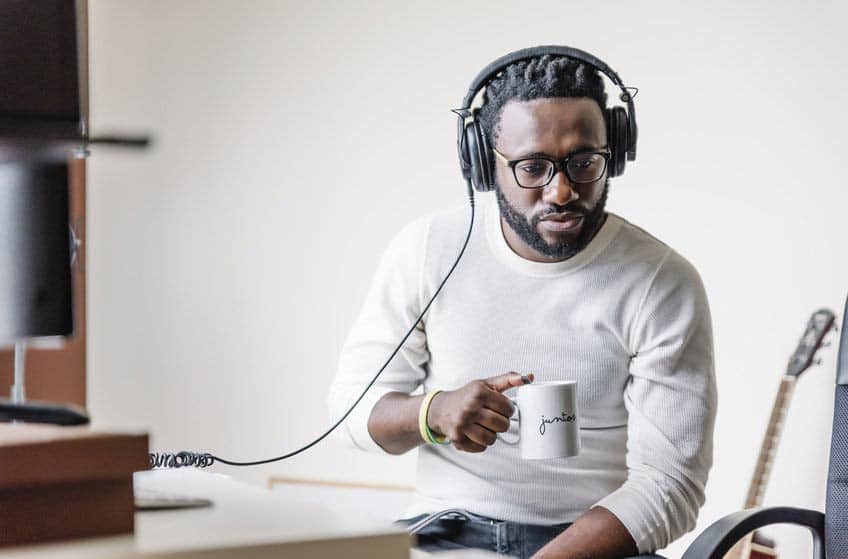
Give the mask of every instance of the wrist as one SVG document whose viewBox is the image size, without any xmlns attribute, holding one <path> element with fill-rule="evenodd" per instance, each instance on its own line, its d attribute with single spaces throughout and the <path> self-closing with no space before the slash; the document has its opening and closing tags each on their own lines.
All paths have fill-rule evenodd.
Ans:
<svg viewBox="0 0 848 559">
<path fill-rule="evenodd" d="M 429 422 L 429 414 L 431 404 L 434 398 L 440 394 L 439 389 L 426 394 L 421 402 L 418 415 L 418 420 L 419 432 L 422 440 L 427 443 L 434 444 L 450 444 L 445 436 L 434 432 L 431 428 Z"/>
<path fill-rule="evenodd" d="M 441 404 L 443 401 L 444 392 L 440 391 L 432 398 L 429 407 L 426 419 L 428 426 L 434 434 L 441 436 L 445 436 L 445 432 L 441 422 L 442 415 L 441 410 Z"/>
</svg>

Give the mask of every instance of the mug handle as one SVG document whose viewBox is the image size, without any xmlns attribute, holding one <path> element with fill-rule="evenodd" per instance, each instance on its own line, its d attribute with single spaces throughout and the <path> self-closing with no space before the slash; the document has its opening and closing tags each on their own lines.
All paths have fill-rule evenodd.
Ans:
<svg viewBox="0 0 848 559">
<path fill-rule="evenodd" d="M 502 435 L 504 434 L 500 433 L 496 434 L 496 438 L 503 443 L 511 446 L 519 444 L 520 440 L 520 429 L 518 435 L 514 440 L 510 440 L 503 436 Z M 520 411 L 518 403 L 515 399 L 509 398 L 514 406 L 514 411 L 512 415 L 509 419 L 511 423 L 514 421 L 520 423 Z"/>
</svg>

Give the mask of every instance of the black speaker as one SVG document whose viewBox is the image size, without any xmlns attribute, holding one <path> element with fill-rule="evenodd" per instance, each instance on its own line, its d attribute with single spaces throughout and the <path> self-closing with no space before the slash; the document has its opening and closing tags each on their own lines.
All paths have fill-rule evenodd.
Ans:
<svg viewBox="0 0 848 559">
<path fill-rule="evenodd" d="M 69 216 L 68 165 L 64 162 L 21 161 L 0 164 L 0 345 L 34 337 L 70 335 L 73 329 L 72 310 L 71 243 Z"/>
</svg>

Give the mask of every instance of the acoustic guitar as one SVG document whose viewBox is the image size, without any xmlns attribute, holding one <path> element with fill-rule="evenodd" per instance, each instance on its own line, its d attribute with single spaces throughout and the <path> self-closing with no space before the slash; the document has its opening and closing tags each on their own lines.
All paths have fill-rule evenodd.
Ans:
<svg viewBox="0 0 848 559">
<path fill-rule="evenodd" d="M 815 356 L 823 344 L 825 336 L 832 330 L 836 330 L 834 313 L 826 309 L 821 309 L 812 314 L 797 348 L 790 358 L 786 371 L 781 380 L 779 388 L 772 410 L 743 508 L 747 509 L 761 506 L 781 434 L 788 405 L 798 378 L 813 365 L 821 362 Z M 777 557 L 774 542 L 756 532 L 752 532 L 743 538 L 725 555 L 724 559 L 772 559 Z"/>
</svg>

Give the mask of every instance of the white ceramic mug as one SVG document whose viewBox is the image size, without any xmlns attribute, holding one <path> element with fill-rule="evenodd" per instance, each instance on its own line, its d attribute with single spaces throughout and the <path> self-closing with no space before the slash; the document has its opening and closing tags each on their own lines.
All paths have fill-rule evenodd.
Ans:
<svg viewBox="0 0 848 559">
<path fill-rule="evenodd" d="M 519 437 L 512 441 L 501 435 L 497 436 L 501 441 L 507 444 L 520 446 L 520 455 L 522 459 L 547 459 L 572 457 L 578 455 L 580 451 L 579 416 L 577 406 L 577 381 L 554 381 L 534 383 L 520 386 L 513 401 L 516 411 L 510 419 L 518 422 Z"/>
</svg>

